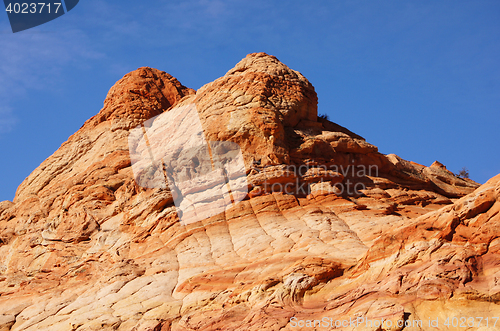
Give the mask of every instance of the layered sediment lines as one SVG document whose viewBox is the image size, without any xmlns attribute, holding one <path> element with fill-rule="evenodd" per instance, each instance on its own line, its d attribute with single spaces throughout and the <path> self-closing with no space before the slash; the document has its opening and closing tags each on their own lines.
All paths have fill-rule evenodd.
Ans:
<svg viewBox="0 0 500 331">
<path fill-rule="evenodd" d="M 263 52 L 248 55 L 224 76 L 195 91 L 183 86 L 176 78 L 153 68 L 141 68 L 124 76 L 109 92 L 101 111 L 90 119 L 20 185 L 13 202 L 0 202 L 0 330 L 284 330 L 311 329 L 305 323 L 316 320 L 333 321 L 360 318 L 386 321 L 382 328 L 375 325 L 342 326 L 343 330 L 399 330 L 398 321 L 413 323 L 414 329 L 428 330 L 428 320 L 467 317 L 500 318 L 499 251 L 500 176 L 496 176 L 482 186 L 468 179 L 458 178 L 437 161 L 428 167 L 378 152 L 377 147 L 345 128 L 317 116 L 317 98 L 314 88 L 304 76 Z M 248 196 L 224 212 L 191 224 L 181 224 L 174 202 L 175 193 L 168 188 L 142 188 L 134 179 L 128 144 L 130 130 L 174 107 L 195 104 L 207 141 L 229 141 L 240 145 L 247 176 Z M 473 329 L 491 330 L 493 325 L 476 324 Z"/>
</svg>

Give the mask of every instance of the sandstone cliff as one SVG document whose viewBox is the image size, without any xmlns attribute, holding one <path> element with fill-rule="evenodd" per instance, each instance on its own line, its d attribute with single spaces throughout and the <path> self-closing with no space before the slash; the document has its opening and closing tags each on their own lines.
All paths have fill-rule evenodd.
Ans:
<svg viewBox="0 0 500 331">
<path fill-rule="evenodd" d="M 265 53 L 249 54 L 225 75 L 195 92 L 164 72 L 146 67 L 127 74 L 111 88 L 100 112 L 89 120 L 19 186 L 14 201 L 0 202 L 0 330 L 300 330 L 299 321 L 365 319 L 373 323 L 337 327 L 346 330 L 430 330 L 426 323 L 439 317 L 441 330 L 446 318 L 479 317 L 470 329 L 492 330 L 494 317 L 500 317 L 499 252 L 500 175 L 481 186 L 471 180 L 458 178 L 437 161 L 428 167 L 378 152 L 377 148 L 355 133 L 317 116 L 317 95 L 307 78 Z M 242 149 L 249 195 L 224 212 L 191 224 L 181 224 L 174 202 L 175 193 L 168 188 L 144 188 L 135 181 L 129 151 L 128 137 L 130 130 L 153 117 L 186 104 L 195 104 L 207 140 L 235 142 Z M 373 324 L 374 320 L 386 320 L 381 328 Z M 407 326 L 396 326 L 402 320 Z"/>
</svg>

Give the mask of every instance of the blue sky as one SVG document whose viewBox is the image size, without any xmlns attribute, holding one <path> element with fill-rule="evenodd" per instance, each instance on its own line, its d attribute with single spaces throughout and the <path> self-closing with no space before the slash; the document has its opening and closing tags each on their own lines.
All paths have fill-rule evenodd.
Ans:
<svg viewBox="0 0 500 331">
<path fill-rule="evenodd" d="M 12 34 L 6 13 L 0 15 L 0 142 L 3 154 L 0 164 L 0 201 L 13 199 L 17 186 L 89 118 L 98 112 L 110 87 L 126 73 L 142 66 L 156 67 L 175 76 L 185 85 L 195 89 L 223 75 L 248 53 L 263 51 L 273 55 L 292 68 L 303 73 L 315 87 L 319 98 L 319 112 L 329 115 L 331 120 L 363 136 L 383 153 L 394 153 L 406 159 L 428 165 L 437 159 L 455 173 L 465 166 L 469 169 L 471 178 L 481 183 L 500 172 L 500 158 L 497 145 L 500 112 L 500 1 L 222 1 L 130 1 L 82 0 L 73 10 L 60 18 L 29 30 Z"/>
</svg>

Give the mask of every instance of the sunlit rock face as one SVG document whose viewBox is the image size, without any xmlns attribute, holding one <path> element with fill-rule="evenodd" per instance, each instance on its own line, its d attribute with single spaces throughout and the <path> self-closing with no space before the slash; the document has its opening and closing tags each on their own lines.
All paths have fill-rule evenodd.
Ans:
<svg viewBox="0 0 500 331">
<path fill-rule="evenodd" d="M 491 330 L 493 317 L 499 317 L 500 243 L 499 239 L 500 175 L 481 186 L 470 180 L 456 177 L 438 162 L 428 167 L 378 152 L 377 147 L 345 128 L 317 116 L 317 97 L 312 85 L 304 76 L 263 52 L 248 55 L 222 77 L 194 92 L 163 71 L 143 67 L 126 75 L 110 89 L 102 110 L 87 122 L 19 186 L 14 202 L 0 202 L 0 330 L 305 330 L 334 328 L 336 323 L 354 319 L 358 325 L 339 326 L 344 330 L 429 330 L 429 321 L 438 319 L 442 328 L 447 318 L 477 317 L 473 329 Z"/>
</svg>

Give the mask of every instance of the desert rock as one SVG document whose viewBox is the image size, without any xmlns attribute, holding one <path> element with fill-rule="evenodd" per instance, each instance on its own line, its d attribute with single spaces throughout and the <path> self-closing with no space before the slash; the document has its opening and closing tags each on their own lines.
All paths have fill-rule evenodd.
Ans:
<svg viewBox="0 0 500 331">
<path fill-rule="evenodd" d="M 457 177 L 437 162 L 428 167 L 378 152 L 378 148 L 342 126 L 318 117 L 317 97 L 312 85 L 303 75 L 263 52 L 248 55 L 222 77 L 194 92 L 163 71 L 144 67 L 126 75 L 110 89 L 102 110 L 89 120 L 19 186 L 14 202 L 0 202 L 0 330 L 298 330 L 293 321 L 327 319 L 332 321 L 359 317 L 416 323 L 416 330 L 428 330 L 417 322 L 463 316 L 499 317 L 499 240 L 500 176 L 483 185 Z M 195 104 L 207 141 L 228 141 L 238 144 L 244 157 L 249 195 L 226 211 L 190 224 L 181 224 L 174 202 L 177 193 L 167 187 L 143 188 L 134 179 L 127 140 L 130 130 L 155 116 L 187 104 Z M 381 330 L 377 326 L 360 327 L 343 330 Z"/>
</svg>

